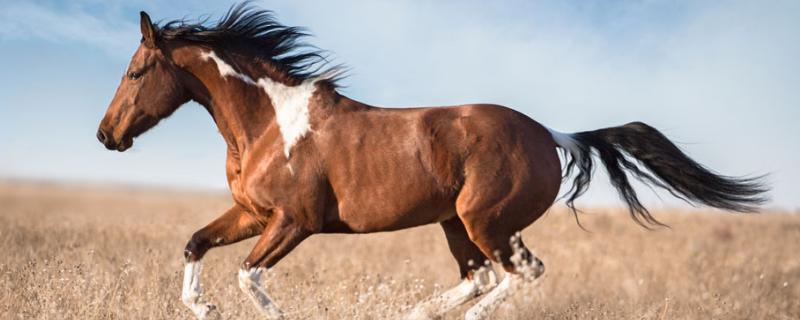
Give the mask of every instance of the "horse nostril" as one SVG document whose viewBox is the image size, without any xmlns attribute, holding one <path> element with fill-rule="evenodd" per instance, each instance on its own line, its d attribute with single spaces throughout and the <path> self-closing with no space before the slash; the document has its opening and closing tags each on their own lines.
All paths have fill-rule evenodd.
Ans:
<svg viewBox="0 0 800 320">
<path fill-rule="evenodd" d="M 104 144 L 106 143 L 107 136 L 106 135 L 101 129 L 98 129 L 97 133 L 97 137 L 100 142 Z"/>
</svg>

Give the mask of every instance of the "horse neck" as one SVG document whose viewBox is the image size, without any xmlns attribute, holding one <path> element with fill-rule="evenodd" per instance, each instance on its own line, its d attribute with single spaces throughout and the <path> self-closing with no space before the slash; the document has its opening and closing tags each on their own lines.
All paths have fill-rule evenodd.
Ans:
<svg viewBox="0 0 800 320">
<path fill-rule="evenodd" d="M 292 145 L 311 130 L 311 117 L 325 117 L 336 112 L 334 105 L 339 97 L 331 85 L 318 85 L 317 80 L 297 80 L 269 64 L 255 59 L 198 48 L 191 51 L 192 61 L 186 64 L 193 66 L 187 69 L 199 83 L 199 89 L 193 92 L 194 99 L 206 107 L 233 154 L 243 156 L 257 139 L 283 139 L 284 151 L 288 157 Z"/>
<path fill-rule="evenodd" d="M 229 147 L 234 148 L 239 151 L 245 151 L 261 136 L 274 121 L 274 116 L 272 110 L 266 106 L 261 99 L 247 99 L 253 97 L 254 88 L 247 88 L 227 83 L 216 85 L 211 85 L 208 102 L 202 104 L 210 114 Z"/>
<path fill-rule="evenodd" d="M 232 55 L 223 57 L 211 49 L 199 48 L 182 52 L 185 62 L 181 63 L 196 81 L 196 85 L 189 87 L 194 100 L 204 106 L 211 115 L 219 130 L 229 147 L 236 154 L 246 153 L 251 146 L 269 130 L 277 128 L 275 111 L 271 106 L 272 98 L 259 83 L 263 81 L 273 81 L 272 76 L 283 80 L 274 68 L 251 59 L 246 63 L 238 61 L 246 59 Z M 265 75 L 259 78 L 251 75 Z"/>
</svg>

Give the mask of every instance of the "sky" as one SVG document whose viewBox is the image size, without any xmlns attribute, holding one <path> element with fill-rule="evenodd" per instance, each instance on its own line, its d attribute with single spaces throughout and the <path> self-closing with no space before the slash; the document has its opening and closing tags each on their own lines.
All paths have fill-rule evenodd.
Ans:
<svg viewBox="0 0 800 320">
<path fill-rule="evenodd" d="M 696 160 L 725 175 L 769 175 L 771 207 L 793 210 L 800 208 L 800 73 L 800 1 L 688 1 L 668 0 L 612 1 L 374 1 L 281 1 L 253 1 L 258 6 L 275 11 L 282 23 L 307 27 L 314 35 L 309 42 L 330 52 L 336 61 L 352 68 L 341 93 L 369 104 L 396 107 L 488 102 L 507 105 L 556 130 L 576 133 L 640 120 L 662 130 Z M 94 135 L 139 39 L 139 10 L 146 10 L 155 21 L 181 18 L 220 17 L 233 1 L 175 1 L 129 0 L 26 1 L 0 0 L 0 178 L 27 178 L 76 182 L 119 183 L 201 189 L 225 189 L 225 145 L 206 111 L 193 102 L 181 107 L 174 115 L 135 141 L 133 148 L 125 153 L 107 152 Z M 602 171 L 597 173 L 590 192 L 578 203 L 585 205 L 620 204 Z M 668 196 L 639 187 L 647 205 L 676 205 Z"/>
</svg>

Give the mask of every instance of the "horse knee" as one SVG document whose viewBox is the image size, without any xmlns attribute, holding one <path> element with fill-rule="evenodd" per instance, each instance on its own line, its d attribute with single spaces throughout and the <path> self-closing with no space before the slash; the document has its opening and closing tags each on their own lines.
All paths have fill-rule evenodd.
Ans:
<svg viewBox="0 0 800 320">
<path fill-rule="evenodd" d="M 258 286 L 262 274 L 264 270 L 263 268 L 250 268 L 242 267 L 239 271 L 237 275 L 238 282 L 240 289 L 246 292 L 253 286 Z"/>
<path fill-rule="evenodd" d="M 193 234 L 190 240 L 187 244 L 184 251 L 184 255 L 187 261 L 196 261 L 202 259 L 203 255 L 212 247 L 211 240 L 201 232 L 197 232 Z"/>
<path fill-rule="evenodd" d="M 529 250 L 525 247 L 512 245 L 512 249 L 514 253 L 510 259 L 512 264 L 509 267 L 513 268 L 513 272 L 521 274 L 528 280 L 534 280 L 542 276 L 545 271 L 545 266 L 543 262 Z"/>
</svg>

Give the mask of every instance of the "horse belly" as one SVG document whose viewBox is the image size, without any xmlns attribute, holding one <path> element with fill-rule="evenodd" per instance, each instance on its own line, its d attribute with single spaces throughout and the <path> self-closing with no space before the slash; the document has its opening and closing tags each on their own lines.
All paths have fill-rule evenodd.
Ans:
<svg viewBox="0 0 800 320">
<path fill-rule="evenodd" d="M 331 175 L 331 182 L 338 201 L 338 214 L 333 220 L 350 231 L 361 233 L 395 230 L 443 221 L 455 215 L 454 199 L 456 192 L 446 186 L 441 185 L 434 176 L 421 162 L 417 156 L 412 154 L 396 154 L 384 157 L 368 159 L 364 158 L 359 167 L 350 172 Z"/>
<path fill-rule="evenodd" d="M 365 233 L 398 230 L 442 221 L 455 216 L 455 207 L 453 199 L 447 199 L 432 192 L 427 193 L 420 190 L 426 188 L 404 188 L 398 185 L 396 189 L 389 192 L 388 184 L 386 190 L 376 190 L 372 192 L 367 191 L 359 192 L 339 201 L 339 213 L 338 220 L 347 230 L 357 233 Z M 386 192 L 393 195 L 385 196 Z"/>
</svg>

